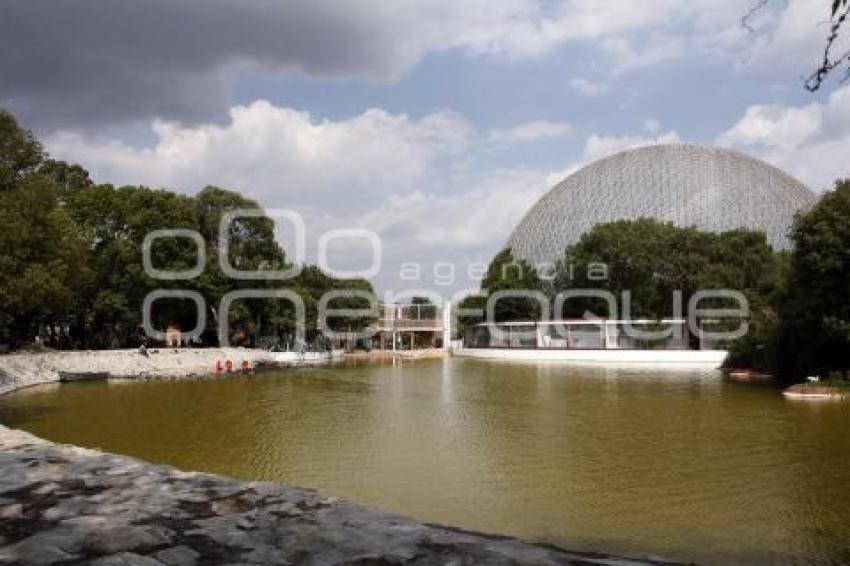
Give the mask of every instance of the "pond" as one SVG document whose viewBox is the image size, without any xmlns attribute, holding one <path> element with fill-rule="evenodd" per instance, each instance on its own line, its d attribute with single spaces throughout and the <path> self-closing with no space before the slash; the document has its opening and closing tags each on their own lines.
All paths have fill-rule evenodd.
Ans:
<svg viewBox="0 0 850 566">
<path fill-rule="evenodd" d="M 100 448 L 182 468 L 319 488 L 326 493 L 420 519 L 562 545 L 574 549 L 645 555 L 706 563 L 850 563 L 850 403 L 803 403 L 786 401 L 774 386 L 728 382 L 716 374 L 660 373 L 447 359 L 427 361 L 328 366 L 217 380 L 142 382 L 90 382 L 35 388 L 0 397 L 0 422 L 57 441 Z"/>
</svg>

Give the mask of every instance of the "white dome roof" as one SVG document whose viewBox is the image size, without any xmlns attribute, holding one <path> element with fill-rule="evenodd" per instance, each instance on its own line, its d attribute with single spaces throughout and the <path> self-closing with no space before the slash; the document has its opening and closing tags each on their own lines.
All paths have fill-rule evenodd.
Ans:
<svg viewBox="0 0 850 566">
<path fill-rule="evenodd" d="M 784 172 L 764 162 L 733 151 L 690 144 L 671 144 L 644 147 L 615 154 L 584 167 L 555 186 L 530 209 L 507 241 L 515 257 L 525 259 L 537 265 L 562 259 L 567 246 L 574 243 L 596 224 L 625 219 L 651 218 L 681 226 L 716 232 L 742 228 L 765 232 L 769 243 L 776 249 L 790 249 L 788 234 L 795 212 L 811 205 L 817 199 L 811 190 Z"/>
</svg>

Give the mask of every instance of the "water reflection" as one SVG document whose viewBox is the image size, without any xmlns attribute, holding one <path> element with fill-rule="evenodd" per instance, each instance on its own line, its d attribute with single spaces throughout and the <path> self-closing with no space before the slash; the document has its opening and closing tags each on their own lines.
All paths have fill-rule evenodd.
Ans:
<svg viewBox="0 0 850 566">
<path fill-rule="evenodd" d="M 113 384 L 90 383 L 21 392 L 0 398 L 0 421 L 56 440 L 95 446 L 187 468 L 315 486 L 334 494 L 427 520 L 498 532 L 585 549 L 658 554 L 671 558 L 704 562 L 849 562 L 850 502 L 846 456 L 850 443 L 849 404 L 812 405 L 788 403 L 771 386 L 727 382 L 713 374 L 657 374 L 622 370 L 572 369 L 553 364 L 501 364 L 470 360 L 443 360 L 340 366 L 217 381 Z"/>
</svg>

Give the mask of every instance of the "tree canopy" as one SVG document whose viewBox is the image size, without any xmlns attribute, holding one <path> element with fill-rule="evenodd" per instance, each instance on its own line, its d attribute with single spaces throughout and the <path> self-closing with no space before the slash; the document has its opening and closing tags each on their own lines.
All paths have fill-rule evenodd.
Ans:
<svg viewBox="0 0 850 566">
<path fill-rule="evenodd" d="M 789 377 L 839 372 L 845 375 L 850 367 L 850 267 L 850 179 L 837 183 L 835 189 L 824 194 L 812 209 L 798 216 L 791 234 L 795 247 L 792 257 L 787 292 L 783 299 L 776 357 L 776 371 Z"/>
<path fill-rule="evenodd" d="M 631 317 L 661 318 L 673 315 L 673 293 L 680 291 L 684 298 L 686 315 L 687 299 L 700 290 L 733 289 L 742 291 L 752 302 L 759 303 L 777 292 L 782 262 L 768 244 L 763 233 L 740 229 L 721 233 L 704 232 L 693 228 L 680 228 L 672 224 L 644 218 L 635 220 L 623 220 L 597 225 L 566 250 L 565 258 L 557 272 L 553 284 L 554 293 L 569 289 L 606 289 L 619 298 L 625 290 L 631 293 Z M 579 316 L 591 305 L 577 301 L 562 315 Z M 606 265 L 605 277 L 594 277 L 593 264 Z"/>
<path fill-rule="evenodd" d="M 0 190 L 9 189 L 18 181 L 27 174 L 35 170 L 42 162 L 44 158 L 44 152 L 41 145 L 32 133 L 19 127 L 14 117 L 4 110 L 0 110 Z"/>
<path fill-rule="evenodd" d="M 83 166 L 48 159 L 35 135 L 19 126 L 10 114 L 0 111 L 0 342 L 26 343 L 45 327 L 71 329 L 63 338 L 66 346 L 105 347 L 131 345 L 144 338 L 140 332 L 143 301 L 149 292 L 164 288 L 181 288 L 199 292 L 206 299 L 208 327 L 203 336 L 206 343 L 215 343 L 218 301 L 228 292 L 239 288 L 295 290 L 306 304 L 308 334 L 316 334 L 316 305 L 323 292 L 332 289 L 356 289 L 372 293 L 372 286 L 364 280 L 338 280 L 308 265 L 297 276 L 286 280 L 234 280 L 223 273 L 219 264 L 219 225 L 224 214 L 239 209 L 260 209 L 256 202 L 238 193 L 210 186 L 193 196 L 140 186 L 117 187 L 94 183 Z M 143 268 L 142 245 L 147 235 L 159 229 L 186 229 L 198 231 L 204 240 L 205 268 L 199 276 L 190 280 L 166 281 L 150 277 Z M 285 252 L 275 239 L 273 219 L 262 215 L 236 218 L 229 224 L 228 260 L 236 270 L 277 270 L 287 267 Z M 232 341 L 253 346 L 261 340 L 284 340 L 294 335 L 295 308 L 285 301 L 261 298 L 235 301 L 229 315 Z M 184 237 L 162 237 L 151 246 L 152 265 L 160 271 L 185 271 L 195 266 L 199 254 L 194 241 Z M 172 323 L 186 329 L 193 328 L 196 315 L 192 301 L 165 298 L 156 304 L 153 323 L 158 329 Z M 370 321 L 364 318 L 351 323 L 362 328 Z M 364 299 L 347 299 L 358 307 Z"/>
</svg>

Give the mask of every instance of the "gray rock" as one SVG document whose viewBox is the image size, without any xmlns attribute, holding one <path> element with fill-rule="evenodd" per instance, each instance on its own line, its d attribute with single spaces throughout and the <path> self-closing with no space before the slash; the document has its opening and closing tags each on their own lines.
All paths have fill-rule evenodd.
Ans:
<svg viewBox="0 0 850 566">
<path fill-rule="evenodd" d="M 57 505 L 46 510 L 43 514 L 44 519 L 50 521 L 55 521 L 77 517 L 85 513 L 90 508 L 95 507 L 83 497 L 72 497 L 66 499 L 60 500 Z"/>
<path fill-rule="evenodd" d="M 149 557 L 127 552 L 111 556 L 102 558 L 95 560 L 91 563 L 94 566 L 163 566 L 163 563 L 155 559 Z"/>
<path fill-rule="evenodd" d="M 125 525 L 98 530 L 91 532 L 85 537 L 83 545 L 87 551 L 97 554 L 111 554 L 140 549 L 148 549 L 172 543 L 172 537 L 170 532 L 160 527 L 145 527 Z"/>
<path fill-rule="evenodd" d="M 297 517 L 304 514 L 291 502 L 285 502 L 283 503 L 275 503 L 265 507 L 265 511 L 281 517 Z"/>
<path fill-rule="evenodd" d="M 65 550 L 58 545 L 56 541 L 50 541 L 36 535 L 18 543 L 4 547 L 0 551 L 0 563 L 38 565 L 45 565 L 78 558 L 80 556 Z"/>
<path fill-rule="evenodd" d="M 0 519 L 5 519 L 7 520 L 12 519 L 23 518 L 23 508 L 22 504 L 18 503 L 16 504 L 6 505 L 0 508 Z"/>
<path fill-rule="evenodd" d="M 249 552 L 242 555 L 241 560 L 251 564 L 278 565 L 287 565 L 291 563 L 283 556 L 283 551 L 279 548 L 268 545 L 261 544 Z"/>
<path fill-rule="evenodd" d="M 194 566 L 201 554 L 188 546 L 183 545 L 169 548 L 158 552 L 154 555 L 157 560 L 169 566 Z"/>
</svg>

